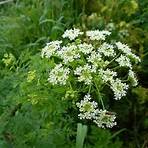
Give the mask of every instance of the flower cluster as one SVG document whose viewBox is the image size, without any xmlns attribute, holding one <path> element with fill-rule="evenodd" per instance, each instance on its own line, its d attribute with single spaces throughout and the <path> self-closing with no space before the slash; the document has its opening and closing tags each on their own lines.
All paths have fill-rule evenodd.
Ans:
<svg viewBox="0 0 148 148">
<path fill-rule="evenodd" d="M 130 83 L 131 81 L 132 86 L 137 86 L 138 85 L 138 81 L 136 77 L 134 72 L 131 70 L 129 70 L 128 76 Z"/>
<path fill-rule="evenodd" d="M 92 51 L 90 55 L 91 56 L 88 56 L 87 60 L 89 60 L 87 61 L 91 63 L 96 67 L 101 66 L 98 64 L 101 64 L 102 58 L 101 54 L 97 52 L 93 51 Z"/>
<path fill-rule="evenodd" d="M 92 52 L 93 48 L 94 47 L 90 44 L 84 43 L 83 44 L 79 44 L 78 47 L 81 52 L 87 55 L 88 54 Z"/>
<path fill-rule="evenodd" d="M 56 40 L 58 41 L 53 41 L 49 43 L 46 44 L 46 45 L 42 50 L 41 56 L 44 57 L 44 56 L 48 58 L 49 58 L 56 53 L 56 52 L 60 47 L 60 43 L 61 45 L 62 41 L 60 41 Z"/>
<path fill-rule="evenodd" d="M 75 71 L 74 70 L 74 74 L 79 76 L 78 79 L 79 82 L 83 82 L 87 85 L 91 84 L 92 78 L 92 73 L 95 73 L 96 72 L 96 68 L 97 67 L 93 66 L 87 64 L 82 67 L 82 66 L 77 67 Z"/>
<path fill-rule="evenodd" d="M 62 41 L 52 41 L 46 44 L 46 45 L 42 50 L 41 56 L 50 59 L 54 62 L 55 66 L 50 70 L 49 75 L 48 81 L 53 85 L 66 85 L 66 89 L 67 88 L 73 92 L 86 93 L 93 93 L 93 95 L 100 96 L 96 101 L 92 101 L 91 96 L 88 94 L 83 97 L 85 98 L 81 100 L 75 105 L 79 108 L 80 114 L 78 115 L 80 119 L 87 119 L 91 120 L 98 125 L 98 127 L 104 128 L 106 127 L 110 128 L 116 125 L 115 118 L 115 114 L 110 114 L 105 108 L 103 103 L 102 90 L 109 88 L 108 91 L 113 92 L 115 100 L 119 100 L 125 96 L 126 96 L 129 86 L 136 86 L 138 82 L 135 74 L 133 70 L 133 65 L 140 62 L 140 58 L 132 52 L 131 48 L 127 45 L 120 42 L 109 42 L 105 39 L 112 33 L 105 30 L 91 30 L 83 32 L 79 29 L 73 28 L 75 29 L 66 30 L 62 36 Z M 103 110 L 101 109 L 99 105 L 102 105 Z M 74 99 L 75 93 L 72 94 Z M 72 87 L 74 83 L 75 87 Z M 103 87 L 106 85 L 108 87 Z"/>
<path fill-rule="evenodd" d="M 60 58 L 62 58 L 65 64 L 73 61 L 76 59 L 80 58 L 80 53 L 79 55 L 78 50 L 76 46 L 74 45 L 70 45 L 72 46 L 66 46 L 62 47 L 58 52 L 57 50 L 57 54 L 58 54 Z"/>
<path fill-rule="evenodd" d="M 88 94 L 84 96 L 84 99 L 79 102 L 81 103 L 76 103 L 77 107 L 79 108 L 80 114 L 78 115 L 80 119 L 95 119 L 97 114 L 98 114 L 99 110 L 97 108 L 98 104 L 94 101 L 91 102 L 91 100 L 90 102 L 91 98 L 90 94 Z"/>
<path fill-rule="evenodd" d="M 101 110 L 103 109 L 99 110 L 98 116 L 97 117 L 94 121 L 94 123 L 96 123 L 98 127 L 103 128 L 108 127 L 106 128 L 111 128 L 117 124 L 115 121 L 116 117 L 114 113 L 106 111 L 107 110 Z"/>
<path fill-rule="evenodd" d="M 126 90 L 128 89 L 128 85 L 126 83 L 122 83 L 120 79 L 117 78 L 117 79 L 111 81 L 111 89 L 113 90 L 115 98 L 113 99 L 118 100 L 120 99 L 124 96 L 126 96 Z"/>
<path fill-rule="evenodd" d="M 120 57 L 116 59 L 116 63 L 117 61 L 119 65 L 121 67 L 127 67 L 132 68 L 132 66 L 129 58 L 123 55 L 120 56 Z"/>
<path fill-rule="evenodd" d="M 49 74 L 49 76 L 48 81 L 54 85 L 54 84 L 65 85 L 67 80 L 69 76 L 68 75 L 70 72 L 69 68 L 65 68 L 61 65 L 63 64 L 57 64 L 54 69 L 53 68 Z"/>
<path fill-rule="evenodd" d="M 117 72 L 112 71 L 109 69 L 105 69 L 107 70 L 100 69 L 99 72 L 99 74 L 104 82 L 109 82 L 107 81 L 112 82 L 113 80 L 113 78 L 117 76 Z"/>
<path fill-rule="evenodd" d="M 105 42 L 101 45 L 101 46 L 98 51 L 103 54 L 105 54 L 103 55 L 108 57 L 111 56 L 115 56 L 116 54 L 114 50 L 114 46 L 109 44 Z"/>
<path fill-rule="evenodd" d="M 115 43 L 118 49 L 123 53 L 130 59 L 132 59 L 137 63 L 141 61 L 139 57 L 132 53 L 130 48 L 128 47 L 129 46 L 120 42 L 117 42 Z"/>
<path fill-rule="evenodd" d="M 117 117 L 111 112 L 109 112 L 105 110 L 100 109 L 99 111 L 98 106 L 98 105 L 95 101 L 91 101 L 92 98 L 91 98 L 90 94 L 88 94 L 84 96 L 84 99 L 77 103 L 76 104 L 79 109 L 80 112 L 78 116 L 81 119 L 87 119 L 91 120 L 95 123 L 96 123 L 98 127 L 105 128 L 105 127 L 110 128 L 112 128 L 115 124 L 116 126 L 115 118 Z"/>
<path fill-rule="evenodd" d="M 123 52 L 124 53 L 128 55 L 131 54 L 131 49 L 125 44 L 120 43 L 122 42 L 116 42 L 116 44 L 117 48 Z"/>
<path fill-rule="evenodd" d="M 110 35 L 111 33 L 111 32 L 103 30 L 104 31 L 97 30 L 93 30 L 95 31 L 87 31 L 86 33 L 86 37 L 87 35 L 90 39 L 91 40 L 99 40 L 97 41 L 101 40 L 105 40 L 106 36 Z"/>
<path fill-rule="evenodd" d="M 83 34 L 84 33 L 79 31 L 81 30 L 75 28 L 74 29 L 66 30 L 62 36 L 64 38 L 70 38 L 68 39 L 73 40 L 78 37 L 78 36 Z"/>
</svg>

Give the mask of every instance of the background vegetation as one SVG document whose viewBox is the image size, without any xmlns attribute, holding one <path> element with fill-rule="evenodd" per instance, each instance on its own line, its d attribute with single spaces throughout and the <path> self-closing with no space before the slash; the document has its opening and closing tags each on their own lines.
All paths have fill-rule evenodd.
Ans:
<svg viewBox="0 0 148 148">
<path fill-rule="evenodd" d="M 80 0 L 18 0 L 8 3 L 0 4 L 0 88 L 0 148 L 7 148 L 70 148 L 75 147 L 77 123 L 80 121 L 74 117 L 74 113 L 70 110 L 72 105 L 71 101 L 58 99 L 65 95 L 64 88 L 51 88 L 47 82 L 48 70 L 48 61 L 41 59 L 40 54 L 41 49 L 49 40 L 58 39 L 65 29 L 76 26 L 84 30 L 91 29 L 109 29 L 112 33 L 112 38 L 127 43 L 142 60 L 140 65 L 136 69 L 139 81 L 139 86 L 130 90 L 127 97 L 118 102 L 110 102 L 113 108 L 117 113 L 118 125 L 110 130 L 100 129 L 93 125 L 89 125 L 87 136 L 85 140 L 84 148 L 146 148 L 148 144 L 148 112 L 147 108 L 148 102 L 148 42 L 148 0 Z"/>
</svg>

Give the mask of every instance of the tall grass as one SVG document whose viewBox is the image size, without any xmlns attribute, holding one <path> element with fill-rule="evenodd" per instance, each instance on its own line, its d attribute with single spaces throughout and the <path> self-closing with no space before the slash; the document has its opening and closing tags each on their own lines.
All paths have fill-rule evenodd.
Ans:
<svg viewBox="0 0 148 148">
<path fill-rule="evenodd" d="M 11 52 L 18 57 L 22 51 L 28 48 L 33 51 L 34 51 L 39 47 L 40 47 L 46 42 L 49 40 L 58 38 L 59 35 L 63 32 L 65 28 L 68 28 L 74 24 L 74 23 L 78 18 L 78 16 L 77 9 L 74 10 L 75 6 L 75 4 L 73 0 L 39 0 L 18 0 L 15 2 L 10 4 L 6 4 L 2 7 L 1 5 L 0 14 L 0 56 L 1 56 L 6 52 Z"/>
</svg>

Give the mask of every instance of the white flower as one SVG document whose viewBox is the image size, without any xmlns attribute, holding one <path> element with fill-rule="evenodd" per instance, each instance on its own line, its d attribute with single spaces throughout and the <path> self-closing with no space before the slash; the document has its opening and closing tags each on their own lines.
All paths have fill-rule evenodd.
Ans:
<svg viewBox="0 0 148 148">
<path fill-rule="evenodd" d="M 99 67 L 97 66 L 101 63 L 99 62 L 102 62 L 102 59 L 100 53 L 98 53 L 94 51 L 92 51 L 90 56 L 88 57 L 87 58 L 88 62 L 92 63 L 94 66 Z"/>
<path fill-rule="evenodd" d="M 117 48 L 123 52 L 124 53 L 128 55 L 131 54 L 131 50 L 127 45 L 120 42 L 116 42 L 115 45 L 116 43 Z"/>
<path fill-rule="evenodd" d="M 129 58 L 125 57 L 127 56 L 121 55 L 120 57 L 116 59 L 116 62 L 118 62 L 119 66 L 123 67 L 127 67 L 132 68 L 131 62 L 130 62 Z"/>
<path fill-rule="evenodd" d="M 126 83 L 122 83 L 121 80 L 117 79 L 112 81 L 111 82 L 111 89 L 112 89 L 114 93 L 114 97 L 116 97 L 113 99 L 118 100 L 120 100 L 123 96 L 127 96 L 126 95 L 127 92 L 126 92 L 128 88 L 128 85 Z"/>
<path fill-rule="evenodd" d="M 49 76 L 48 81 L 54 85 L 57 84 L 61 85 L 65 85 L 68 78 L 69 78 L 69 74 L 70 72 L 69 68 L 66 68 L 62 67 L 62 64 L 57 64 L 54 69 L 53 68 L 49 74 Z"/>
<path fill-rule="evenodd" d="M 80 54 L 78 52 L 77 46 L 73 45 L 69 46 L 64 47 L 66 46 L 62 47 L 62 49 L 58 51 L 57 52 L 57 53 L 63 60 L 65 64 L 69 62 L 71 62 L 75 60 L 76 59 L 80 58 Z"/>
<path fill-rule="evenodd" d="M 138 85 L 138 81 L 136 77 L 134 72 L 131 70 L 129 70 L 129 72 L 128 76 L 129 74 L 128 78 L 132 85 L 133 86 L 137 86 Z"/>
<path fill-rule="evenodd" d="M 82 67 L 82 66 L 77 67 L 75 71 L 74 70 L 74 74 L 79 76 L 78 79 L 79 82 L 83 82 L 82 81 L 87 85 L 89 85 L 91 83 L 92 79 L 93 78 L 91 74 L 95 72 L 96 72 L 96 67 L 95 66 L 91 66 L 87 64 Z"/>
<path fill-rule="evenodd" d="M 101 54 L 105 54 L 103 55 L 110 57 L 108 56 L 112 56 L 112 57 L 116 55 L 116 53 L 115 53 L 113 45 L 107 44 L 109 43 L 104 42 L 98 50 L 98 52 L 103 53 Z"/>
<path fill-rule="evenodd" d="M 115 121 L 116 117 L 115 115 L 105 110 L 99 110 L 99 113 L 97 117 L 94 121 L 94 123 L 96 123 L 98 127 L 103 128 L 108 127 L 106 128 L 111 128 L 117 124 Z"/>
<path fill-rule="evenodd" d="M 84 43 L 83 44 L 79 44 L 78 47 L 81 52 L 85 54 L 88 54 L 92 52 L 93 48 L 94 47 L 90 44 Z"/>
<path fill-rule="evenodd" d="M 95 119 L 97 114 L 98 114 L 99 109 L 98 111 L 97 107 L 98 105 L 95 101 L 91 101 L 90 102 L 91 98 L 90 94 L 86 94 L 88 95 L 85 95 L 83 100 L 80 101 L 80 103 L 76 103 L 77 107 L 78 107 L 80 112 L 78 116 L 79 116 L 80 119 Z"/>
<path fill-rule="evenodd" d="M 55 40 L 57 41 L 53 41 L 51 42 L 46 44 L 46 46 L 42 49 L 41 56 L 43 57 L 46 56 L 44 57 L 49 58 L 54 54 L 55 54 L 58 49 L 60 48 L 60 43 L 61 45 L 62 41 Z"/>
<path fill-rule="evenodd" d="M 139 57 L 132 53 L 131 53 L 127 56 L 131 59 L 134 60 L 135 63 L 137 63 L 141 62 L 141 59 Z"/>
<path fill-rule="evenodd" d="M 127 55 L 129 58 L 133 59 L 136 63 L 141 62 L 140 58 L 131 52 L 131 50 L 127 45 L 120 42 L 117 42 L 116 44 L 117 48 Z"/>
<path fill-rule="evenodd" d="M 78 36 L 83 34 L 84 33 L 79 31 L 81 30 L 75 28 L 74 29 L 66 30 L 62 36 L 64 38 L 70 38 L 68 39 L 73 40 L 78 37 Z"/>
<path fill-rule="evenodd" d="M 102 31 L 98 30 L 93 30 L 95 31 L 86 31 L 86 36 L 90 37 L 90 40 L 105 40 L 105 38 L 106 36 L 111 34 L 111 32 L 103 30 Z"/>
<path fill-rule="evenodd" d="M 107 70 L 100 69 L 99 72 L 99 74 L 104 82 L 109 82 L 107 81 L 111 82 L 116 75 L 117 77 L 117 72 L 112 71 L 109 69 L 105 69 Z"/>
</svg>

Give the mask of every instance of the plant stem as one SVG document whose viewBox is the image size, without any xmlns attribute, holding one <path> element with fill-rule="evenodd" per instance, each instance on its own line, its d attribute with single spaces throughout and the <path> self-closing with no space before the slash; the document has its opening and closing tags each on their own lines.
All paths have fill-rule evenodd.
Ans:
<svg viewBox="0 0 148 148">
<path fill-rule="evenodd" d="M 90 93 L 91 89 L 91 85 L 90 84 L 88 93 Z"/>
<path fill-rule="evenodd" d="M 103 109 L 104 111 L 105 109 L 104 104 L 101 96 L 100 93 L 99 89 L 95 81 L 94 83 L 98 93 L 99 98 L 101 102 Z"/>
<path fill-rule="evenodd" d="M 76 148 L 83 148 L 85 138 L 87 134 L 87 126 L 85 125 L 80 124 L 82 123 L 78 123 L 77 126 L 77 130 L 76 143 Z"/>
<path fill-rule="evenodd" d="M 109 63 L 109 64 L 108 63 L 106 67 L 114 61 L 114 60 L 120 56 L 121 52 L 119 52 Z"/>
</svg>

